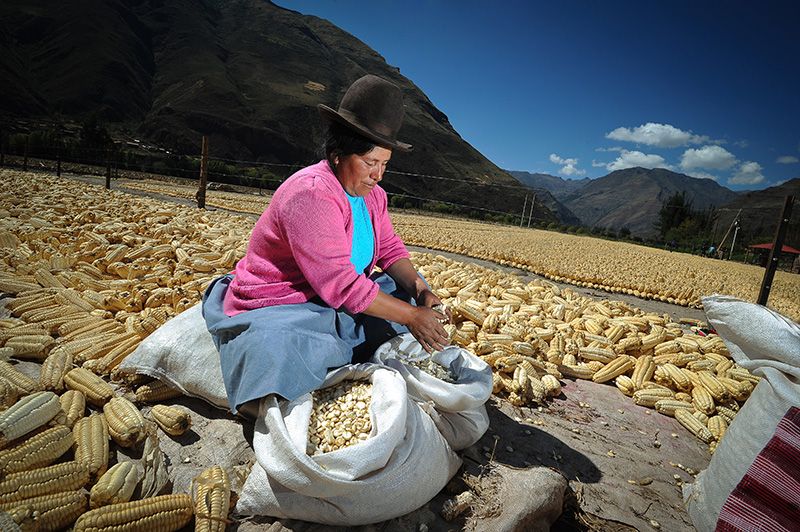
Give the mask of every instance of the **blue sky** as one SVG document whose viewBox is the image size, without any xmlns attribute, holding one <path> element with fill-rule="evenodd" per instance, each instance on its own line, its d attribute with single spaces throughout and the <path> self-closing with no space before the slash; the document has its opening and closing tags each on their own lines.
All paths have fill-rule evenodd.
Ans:
<svg viewBox="0 0 800 532">
<path fill-rule="evenodd" d="M 709 177 L 734 190 L 766 188 L 800 176 L 800 37 L 796 34 L 800 17 L 800 2 L 576 1 L 544 2 L 468 0 L 340 1 L 276 0 L 279 6 L 327 19 L 372 47 L 423 91 L 447 117 L 462 137 L 501 168 L 546 173 L 567 178 L 600 177 L 614 170 L 632 166 L 663 167 L 697 177 Z"/>
</svg>

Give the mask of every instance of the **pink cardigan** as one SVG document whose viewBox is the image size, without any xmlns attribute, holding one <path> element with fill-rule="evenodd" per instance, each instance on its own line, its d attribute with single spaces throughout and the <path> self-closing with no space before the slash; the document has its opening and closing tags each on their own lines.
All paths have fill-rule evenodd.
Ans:
<svg viewBox="0 0 800 532">
<path fill-rule="evenodd" d="M 254 227 L 245 256 L 236 265 L 234 277 L 224 299 L 224 313 L 230 316 L 249 310 L 270 306 L 303 303 L 317 295 L 333 309 L 343 308 L 352 313 L 360 313 L 372 303 L 380 288 L 364 274 L 357 274 L 350 260 L 353 231 L 352 212 L 344 190 L 325 160 L 294 173 L 276 191 L 269 205 Z M 388 213 L 386 192 L 376 185 L 365 199 L 374 230 L 375 254 L 367 272 L 371 272 L 376 265 L 385 270 L 398 260 L 410 256 L 403 243 L 394 231 Z"/>
</svg>

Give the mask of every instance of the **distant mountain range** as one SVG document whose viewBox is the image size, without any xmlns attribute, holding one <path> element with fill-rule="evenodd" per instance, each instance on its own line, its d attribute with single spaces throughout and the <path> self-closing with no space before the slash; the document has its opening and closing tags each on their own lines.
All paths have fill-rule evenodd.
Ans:
<svg viewBox="0 0 800 532">
<path fill-rule="evenodd" d="M 534 188 L 541 188 L 551 191 L 554 197 L 571 213 L 578 217 L 583 225 L 590 227 L 596 226 L 618 230 L 626 226 L 635 236 L 652 237 L 656 235 L 655 225 L 662 203 L 677 192 L 684 191 L 695 209 L 705 209 L 711 206 L 720 207 L 736 199 L 739 195 L 709 179 L 699 179 L 664 169 L 648 169 L 637 167 L 616 171 L 597 179 L 568 180 L 555 176 L 514 171 L 509 172 L 522 183 Z M 559 206 L 552 206 L 551 211 L 560 212 Z"/>
<path fill-rule="evenodd" d="M 508 173 L 525 185 L 534 189 L 540 188 L 549 191 L 558 201 L 576 192 L 591 181 L 589 178 L 585 178 L 577 180 L 566 179 L 548 174 L 509 170 Z"/>
</svg>

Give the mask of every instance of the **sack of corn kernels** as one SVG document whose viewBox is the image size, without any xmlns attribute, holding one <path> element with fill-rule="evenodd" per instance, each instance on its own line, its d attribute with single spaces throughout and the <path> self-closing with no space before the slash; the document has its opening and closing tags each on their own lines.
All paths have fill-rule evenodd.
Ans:
<svg viewBox="0 0 800 532">
<path fill-rule="evenodd" d="M 320 389 L 292 401 L 279 400 L 272 394 L 261 401 L 253 439 L 253 445 L 257 459 L 246 481 L 235 510 L 239 515 L 262 515 L 296 519 L 332 525 L 360 525 L 388 520 L 413 511 L 428 502 L 447 484 L 461 464 L 428 415 L 407 395 L 405 382 L 395 370 L 375 364 L 347 365 L 330 373 Z"/>
<path fill-rule="evenodd" d="M 492 370 L 486 363 L 468 350 L 455 346 L 449 346 L 442 350 L 429 355 L 409 332 L 398 336 L 380 346 L 373 357 L 373 361 L 396 369 L 404 378 L 410 397 L 421 403 L 431 403 L 436 412 L 428 411 L 442 434 L 454 450 L 461 450 L 477 442 L 489 427 L 489 419 L 484 405 L 492 393 Z"/>
<path fill-rule="evenodd" d="M 119 365 L 118 371 L 129 374 L 144 374 L 162 381 L 181 391 L 183 394 L 202 399 L 217 407 L 228 410 L 228 401 L 221 370 L 219 353 L 202 315 L 201 304 L 197 304 L 172 318 L 141 342 Z"/>
<path fill-rule="evenodd" d="M 715 328 L 737 365 L 747 369 L 759 382 L 730 424 L 717 446 L 708 468 L 697 476 L 694 483 L 684 485 L 684 496 L 689 514 L 696 528 L 701 531 L 710 531 L 721 526 L 730 529 L 748 529 L 754 526 L 750 519 L 760 519 L 758 529 L 777 529 L 773 518 L 784 519 L 791 516 L 780 515 L 782 507 L 778 499 L 787 496 L 796 497 L 796 490 L 789 487 L 797 480 L 786 483 L 791 476 L 783 466 L 764 454 L 773 444 L 786 449 L 791 449 L 783 439 L 787 434 L 795 443 L 797 427 L 789 431 L 776 429 L 792 408 L 800 405 L 800 326 L 778 313 L 764 307 L 727 296 L 713 295 L 702 300 L 709 324 Z M 769 490 L 751 489 L 765 477 Z M 767 494 L 767 500 L 758 498 Z M 759 509 L 760 503 L 767 505 Z"/>
</svg>

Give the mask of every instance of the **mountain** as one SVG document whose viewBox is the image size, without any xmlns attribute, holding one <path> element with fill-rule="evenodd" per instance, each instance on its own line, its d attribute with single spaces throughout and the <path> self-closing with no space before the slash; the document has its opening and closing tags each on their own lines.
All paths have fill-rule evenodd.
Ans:
<svg viewBox="0 0 800 532">
<path fill-rule="evenodd" d="M 720 207 L 738 197 L 737 193 L 720 185 L 709 179 L 698 179 L 664 169 L 648 169 L 637 167 L 615 171 L 605 176 L 592 180 L 574 193 L 562 199 L 563 203 L 588 226 L 598 226 L 618 229 L 626 226 L 632 234 L 644 237 L 651 237 L 657 234 L 654 225 L 658 217 L 658 213 L 664 201 L 677 192 L 685 192 L 694 209 L 704 209 L 713 206 Z"/>
<path fill-rule="evenodd" d="M 556 199 L 560 200 L 576 192 L 591 181 L 588 177 L 578 180 L 563 179 L 563 178 L 547 174 L 539 173 L 532 173 L 524 171 L 508 171 L 512 176 L 525 185 L 531 188 L 538 189 L 544 189 L 550 192 Z"/>
<path fill-rule="evenodd" d="M 320 102 L 336 108 L 343 93 L 354 80 L 370 72 L 395 82 L 404 92 L 406 117 L 398 138 L 416 146 L 411 154 L 396 154 L 384 183 L 386 191 L 515 214 L 522 211 L 524 199 L 515 180 L 463 140 L 444 115 L 413 82 L 361 41 L 323 19 L 294 12 L 263 0 L 88 0 L 70 3 L 69 8 L 55 0 L 5 0 L 0 6 L 0 118 L 5 133 L 13 132 L 15 120 L 81 121 L 91 113 L 104 122 L 116 138 L 135 138 L 184 154 L 198 154 L 201 135 L 209 134 L 210 154 L 215 157 L 293 165 L 318 161 L 323 132 L 316 107 Z M 537 214 L 547 220 L 559 220 L 544 206 Z"/>
<path fill-rule="evenodd" d="M 795 178 L 780 185 L 757 191 L 746 192 L 723 206 L 720 210 L 720 215 L 716 225 L 717 244 L 721 240 L 741 208 L 740 229 L 736 240 L 746 245 L 773 241 L 775 233 L 785 201 L 786 195 L 793 195 L 795 199 L 788 229 L 785 238 L 784 243 L 800 249 L 800 178 Z M 729 245 L 732 233 L 728 237 Z"/>
</svg>

